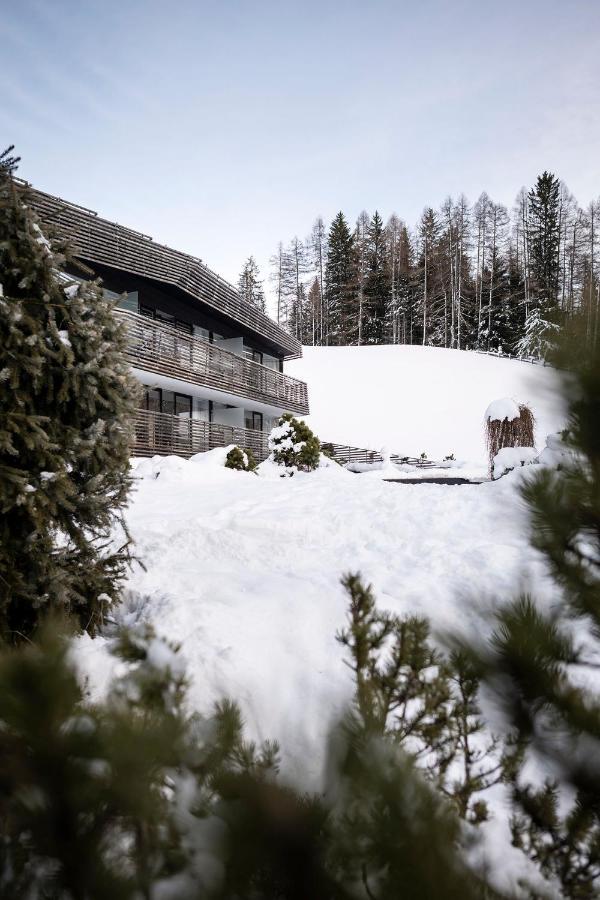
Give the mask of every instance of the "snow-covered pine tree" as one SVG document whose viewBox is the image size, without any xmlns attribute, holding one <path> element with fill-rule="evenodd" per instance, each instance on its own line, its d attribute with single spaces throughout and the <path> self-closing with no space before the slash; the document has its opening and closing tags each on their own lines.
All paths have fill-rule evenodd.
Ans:
<svg viewBox="0 0 600 900">
<path fill-rule="evenodd" d="M 526 318 L 522 337 L 518 341 L 515 348 L 516 355 L 529 358 L 545 360 L 551 350 L 560 327 L 545 316 L 545 308 L 535 304 L 530 310 Z"/>
<path fill-rule="evenodd" d="M 27 191 L 13 180 L 13 166 L 5 157 L 0 169 L 0 589 L 0 638 L 11 643 L 31 636 L 45 612 L 57 608 L 70 614 L 80 627 L 93 634 L 116 597 L 129 556 L 122 515 L 129 488 L 130 424 L 135 406 L 136 387 L 125 357 L 126 336 L 99 284 L 84 281 L 65 283 L 60 276 L 66 257 L 46 239 L 27 201 Z"/>
<path fill-rule="evenodd" d="M 239 276 L 238 285 L 238 291 L 244 300 L 264 312 L 265 310 L 265 296 L 258 266 L 253 256 L 250 256 L 246 261 Z"/>
</svg>

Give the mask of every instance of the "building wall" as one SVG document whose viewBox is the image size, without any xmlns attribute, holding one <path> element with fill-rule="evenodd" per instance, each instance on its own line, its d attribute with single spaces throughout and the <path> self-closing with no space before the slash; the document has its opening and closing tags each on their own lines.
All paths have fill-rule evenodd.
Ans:
<svg viewBox="0 0 600 900">
<path fill-rule="evenodd" d="M 106 289 L 117 294 L 136 293 L 139 304 L 159 309 L 186 323 L 204 328 L 217 335 L 217 339 L 234 339 L 245 340 L 248 345 L 277 359 L 282 372 L 283 357 L 281 352 L 267 341 L 259 338 L 225 317 L 220 317 L 199 301 L 194 301 L 176 288 L 169 285 L 164 285 L 147 278 L 121 271 L 99 264 L 94 264 L 94 274 L 102 279 L 103 284 Z M 74 268 L 72 274 L 81 278 L 81 272 Z M 124 303 L 125 308 L 131 308 L 131 304 Z"/>
</svg>

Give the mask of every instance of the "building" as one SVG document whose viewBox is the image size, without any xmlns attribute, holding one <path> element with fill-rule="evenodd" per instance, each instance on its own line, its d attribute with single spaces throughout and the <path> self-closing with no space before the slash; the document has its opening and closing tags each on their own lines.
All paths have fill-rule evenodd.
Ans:
<svg viewBox="0 0 600 900">
<path fill-rule="evenodd" d="M 107 292 L 118 300 L 117 313 L 127 323 L 129 361 L 142 389 L 135 420 L 135 455 L 174 454 L 185 456 L 231 443 L 252 451 L 258 460 L 267 457 L 267 436 L 275 420 L 284 412 L 305 415 L 309 412 L 306 384 L 283 373 L 284 359 L 301 356 L 301 344 L 256 307 L 245 302 L 232 286 L 194 257 L 154 242 L 150 237 L 99 217 L 96 212 L 30 188 L 29 203 L 50 231 L 69 242 L 76 261 L 87 267 L 85 276 L 78 268 L 68 272 L 72 277 L 100 277 Z"/>
</svg>

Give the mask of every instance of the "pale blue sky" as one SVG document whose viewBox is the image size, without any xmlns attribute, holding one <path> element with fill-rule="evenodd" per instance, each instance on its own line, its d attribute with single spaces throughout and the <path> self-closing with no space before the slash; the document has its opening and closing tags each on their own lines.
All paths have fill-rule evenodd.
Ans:
<svg viewBox="0 0 600 900">
<path fill-rule="evenodd" d="M 329 221 L 341 207 L 351 220 L 364 208 L 388 216 L 393 210 L 413 225 L 425 204 L 435 205 L 463 191 L 472 202 L 484 188 L 496 200 L 511 205 L 518 190 L 546 167 L 560 175 L 582 204 L 600 194 L 600 0 L 549 0 L 373 2 L 273 2 L 114 0 L 0 0 L 0 145 L 14 143 L 23 159 L 19 173 L 42 189 L 70 199 L 177 248 L 194 253 L 234 282 L 245 257 L 254 253 L 264 274 L 278 240 L 308 233 L 316 214 Z"/>
</svg>

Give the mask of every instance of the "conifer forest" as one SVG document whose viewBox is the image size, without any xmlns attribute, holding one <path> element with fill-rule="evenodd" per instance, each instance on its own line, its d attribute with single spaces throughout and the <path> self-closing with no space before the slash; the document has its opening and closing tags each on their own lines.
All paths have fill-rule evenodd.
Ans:
<svg viewBox="0 0 600 900">
<path fill-rule="evenodd" d="M 585 318 L 587 339 L 597 341 L 600 315 L 600 198 L 582 207 L 555 174 L 544 171 L 530 189 L 522 188 L 511 211 L 484 193 L 472 204 L 465 197 L 447 198 L 439 208 L 427 207 L 413 229 L 394 213 L 385 223 L 379 212 L 361 212 L 354 224 L 340 210 L 329 224 L 317 217 L 308 238 L 280 242 L 271 260 L 269 277 L 278 321 L 306 345 L 414 344 L 541 358 L 546 354 L 548 336 L 579 311 Z M 247 299 L 264 309 L 264 292 L 256 264 L 251 256 L 240 277 L 240 290 Z"/>
</svg>

